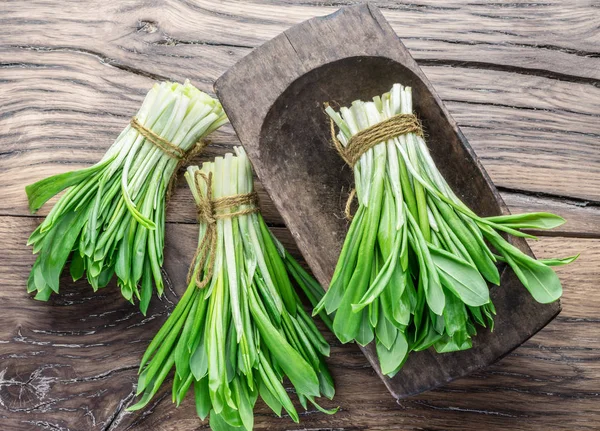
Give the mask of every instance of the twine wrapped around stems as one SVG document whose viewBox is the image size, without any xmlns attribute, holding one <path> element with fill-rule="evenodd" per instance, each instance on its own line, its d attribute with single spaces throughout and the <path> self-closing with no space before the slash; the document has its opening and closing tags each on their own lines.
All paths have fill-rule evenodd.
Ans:
<svg viewBox="0 0 600 431">
<path fill-rule="evenodd" d="M 195 281 L 197 288 L 204 288 L 210 281 L 213 275 L 217 244 L 217 220 L 251 214 L 260 211 L 257 205 L 258 197 L 256 192 L 241 194 L 212 199 L 212 172 L 207 175 L 197 170 L 194 174 L 197 193 L 201 198 L 197 204 L 198 216 L 199 222 L 206 224 L 206 231 L 202 240 L 197 248 L 188 272 L 187 283 L 190 283 L 197 267 L 196 276 Z M 250 207 L 231 212 L 218 212 L 233 208 L 248 204 Z M 200 185 L 200 180 L 204 181 L 207 187 L 207 192 L 203 195 Z M 201 271 L 206 265 L 206 270 L 203 278 L 200 278 Z"/>
<path fill-rule="evenodd" d="M 196 142 L 188 151 L 185 151 L 176 145 L 170 142 L 150 129 L 142 125 L 140 121 L 136 117 L 132 117 L 130 121 L 131 128 L 133 128 L 148 141 L 158 148 L 169 157 L 178 161 L 176 166 L 170 179 L 166 194 L 167 201 L 169 200 L 176 182 L 177 174 L 180 168 L 186 164 L 195 156 L 201 152 L 209 143 L 209 141 L 201 139 Z"/>
<path fill-rule="evenodd" d="M 330 118 L 331 136 L 335 147 L 342 158 L 349 166 L 353 168 L 363 154 L 370 149 L 378 144 L 405 134 L 414 133 L 423 138 L 423 131 L 421 123 L 417 117 L 413 114 L 398 114 L 394 116 L 382 121 L 359 132 L 351 137 L 347 145 L 343 146 L 336 136 L 334 120 Z M 345 206 L 345 215 L 348 220 L 352 220 L 351 208 L 351 204 L 356 194 L 356 190 L 352 188 Z"/>
<path fill-rule="evenodd" d="M 365 129 L 352 136 L 345 147 L 338 141 L 335 131 L 335 122 L 330 118 L 332 140 L 339 154 L 350 167 L 354 167 L 362 155 L 371 148 L 378 144 L 405 134 L 414 133 L 423 137 L 423 131 L 421 123 L 417 117 L 413 114 L 398 114 Z"/>
</svg>

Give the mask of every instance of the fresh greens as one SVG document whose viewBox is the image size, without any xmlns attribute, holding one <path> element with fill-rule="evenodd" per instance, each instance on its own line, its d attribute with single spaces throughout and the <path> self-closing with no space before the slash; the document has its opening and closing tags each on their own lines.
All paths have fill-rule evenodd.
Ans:
<svg viewBox="0 0 600 431">
<path fill-rule="evenodd" d="M 116 273 L 123 297 L 132 302 L 138 299 L 141 312 L 146 313 L 154 282 L 159 295 L 164 291 L 161 270 L 163 258 L 165 211 L 165 199 L 170 182 L 181 161 L 196 148 L 202 138 L 225 123 L 227 119 L 219 102 L 191 85 L 165 82 L 155 85 L 148 93 L 132 124 L 126 127 L 99 163 L 91 167 L 50 177 L 26 187 L 30 210 L 34 212 L 53 196 L 67 188 L 66 192 L 56 203 L 41 225 L 32 233 L 28 242 L 39 255 L 32 269 L 28 284 L 28 292 L 36 292 L 35 299 L 48 300 L 51 294 L 59 292 L 59 278 L 70 257 L 70 273 L 75 281 L 85 275 L 94 290 L 105 287 Z M 146 137 L 149 133 L 157 135 L 156 143 Z"/>
<path fill-rule="evenodd" d="M 315 397 L 325 396 L 331 399 L 334 394 L 333 382 L 323 358 L 329 355 L 329 346 L 302 305 L 290 282 L 293 278 L 314 306 L 322 298 L 323 291 L 316 281 L 288 254 L 270 232 L 253 202 L 246 200 L 240 204 L 240 198 L 253 196 L 252 168 L 242 148 L 235 148 L 237 157 L 230 154 L 216 158 L 214 163 L 204 163 L 201 169 L 195 166 L 189 167 L 185 175 L 199 209 L 200 226 L 198 251 L 192 264 L 191 279 L 184 294 L 170 316 L 150 344 L 141 362 L 137 393 L 142 399 L 128 410 L 139 410 L 149 403 L 173 367 L 175 372 L 171 396 L 178 406 L 193 385 L 198 416 L 203 419 L 210 415 L 210 425 L 213 430 L 253 429 L 253 406 L 259 396 L 279 417 L 284 409 L 294 421 L 299 422 L 299 416 L 282 382 L 284 377 L 289 378 L 303 407 L 309 402 L 323 412 L 334 413 L 323 409 L 316 402 Z"/>
<path fill-rule="evenodd" d="M 563 291 L 558 278 L 549 266 L 570 263 L 574 258 L 536 261 L 509 243 L 500 233 L 530 238 L 535 238 L 519 229 L 550 229 L 565 223 L 561 217 L 546 213 L 536 213 L 487 217 L 479 217 L 455 195 L 436 167 L 421 135 L 412 131 L 373 145 L 363 153 L 353 167 L 358 208 L 349 228 L 329 289 L 314 311 L 334 313 L 333 330 L 342 342 L 356 341 L 364 345 L 374 340 L 383 373 L 392 376 L 400 370 L 409 353 L 433 346 L 437 352 L 449 352 L 471 348 L 471 336 L 476 335 L 476 325 L 493 327 L 494 308 L 487 283 L 498 285 L 501 279 L 495 262 L 501 260 L 511 266 L 525 287 L 538 302 L 547 303 L 557 300 Z M 343 107 L 337 112 L 330 107 L 325 110 L 339 129 L 336 143 L 344 160 L 351 160 L 352 138 L 375 125 L 400 119 L 412 118 L 412 88 L 395 84 L 390 91 L 370 102 L 354 101 L 351 107 Z"/>
</svg>

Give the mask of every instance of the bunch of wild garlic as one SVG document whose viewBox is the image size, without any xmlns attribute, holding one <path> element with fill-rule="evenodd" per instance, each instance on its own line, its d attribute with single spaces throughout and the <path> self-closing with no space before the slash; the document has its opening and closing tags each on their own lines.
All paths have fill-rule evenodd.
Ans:
<svg viewBox="0 0 600 431">
<path fill-rule="evenodd" d="M 412 112 L 412 88 L 395 84 L 390 91 L 370 102 L 357 101 L 337 112 L 330 107 L 325 110 L 340 130 L 335 140 L 341 155 L 354 169 L 358 209 L 352 220 L 329 289 L 314 311 L 336 312 L 332 329 L 343 343 L 355 340 L 362 345 L 375 341 L 382 372 L 392 377 L 400 370 L 410 351 L 418 351 L 433 346 L 437 352 L 447 352 L 471 348 L 471 336 L 476 335 L 476 325 L 493 325 L 494 308 L 486 281 L 498 285 L 501 279 L 495 262 L 502 261 L 510 265 L 520 280 L 538 302 L 547 303 L 557 300 L 562 292 L 560 281 L 550 266 L 567 263 L 575 259 L 536 260 L 521 252 L 502 237 L 501 232 L 521 237 L 534 238 L 519 229 L 549 229 L 560 225 L 565 221 L 556 215 L 539 213 L 480 218 L 455 195 L 433 162 L 418 126 L 410 132 L 384 135 L 388 125 L 418 123 Z M 386 136 L 357 151 L 356 136 L 363 145 L 367 136 Z"/>
<path fill-rule="evenodd" d="M 124 298 L 132 302 L 139 300 L 140 309 L 145 313 L 152 294 L 153 283 L 160 296 L 163 290 L 162 274 L 166 194 L 173 176 L 181 163 L 199 144 L 201 139 L 227 121 L 220 103 L 187 82 L 183 84 L 164 82 L 155 85 L 148 93 L 139 111 L 109 149 L 100 162 L 89 168 L 53 176 L 26 187 L 30 209 L 34 213 L 49 199 L 64 189 L 69 188 L 55 205 L 43 222 L 31 235 L 28 242 L 39 255 L 33 267 L 28 283 L 28 292 L 36 292 L 35 299 L 47 300 L 53 292 L 59 293 L 59 278 L 70 257 L 70 272 L 74 280 L 86 276 L 94 290 L 106 286 L 115 273 Z"/>
<path fill-rule="evenodd" d="M 251 167 L 244 151 L 238 147 L 236 152 L 203 164 L 201 169 L 195 166 L 187 168 L 186 177 L 199 209 L 200 226 L 198 251 L 192 265 L 187 289 L 172 313 L 150 344 L 141 362 L 137 393 L 143 395 L 140 401 L 128 410 L 140 410 L 152 399 L 171 369 L 176 368 L 172 387 L 173 401 L 179 404 L 193 385 L 197 411 L 202 420 L 210 414 L 210 426 L 212 430 L 253 429 L 253 406 L 259 396 L 279 416 L 283 408 L 296 423 L 300 418 L 283 384 L 283 377 L 289 378 L 303 407 L 309 402 L 324 412 L 314 399 L 323 395 L 331 399 L 335 393 L 333 383 L 323 358 L 329 355 L 329 346 L 302 305 L 292 286 L 292 277 L 314 304 L 323 296 L 323 290 L 283 249 L 270 232 L 256 206 Z"/>
</svg>

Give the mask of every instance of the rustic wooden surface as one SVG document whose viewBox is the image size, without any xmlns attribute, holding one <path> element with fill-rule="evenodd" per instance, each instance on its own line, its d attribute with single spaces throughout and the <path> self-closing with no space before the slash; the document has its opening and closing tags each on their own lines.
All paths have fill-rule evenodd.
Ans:
<svg viewBox="0 0 600 431">
<path fill-rule="evenodd" d="M 167 300 L 154 302 L 146 318 L 122 300 L 114 284 L 94 296 L 86 283 L 64 283 L 63 295 L 46 304 L 31 300 L 24 290 L 33 257 L 24 242 L 41 217 L 28 215 L 23 186 L 48 175 L 96 162 L 139 105 L 153 79 L 189 79 L 210 93 L 214 80 L 246 53 L 292 25 L 316 15 L 324 15 L 349 2 L 291 1 L 166 1 L 86 2 L 3 2 L 0 7 L 0 238 L 3 254 L 0 260 L 0 430 L 171 430 L 208 429 L 196 416 L 190 399 L 176 410 L 166 387 L 147 410 L 133 414 L 124 411 L 133 398 L 137 364 L 151 336 L 164 321 L 182 281 L 197 232 L 191 200 L 181 181 L 168 213 L 167 269 L 174 289 Z M 418 2 L 376 2 L 435 87 L 513 211 L 548 209 L 569 218 L 569 224 L 529 245 L 539 257 L 583 253 L 574 265 L 557 269 L 565 287 L 562 313 L 545 329 L 513 353 L 487 369 L 444 387 L 395 404 L 356 346 L 333 344 L 330 366 L 337 384 L 337 398 L 326 406 L 340 405 L 340 412 L 333 418 L 312 410 L 302 415 L 300 425 L 273 416 L 261 403 L 257 408 L 257 429 L 269 430 L 548 429 L 598 429 L 600 418 L 600 333 L 598 281 L 600 270 L 600 9 L 597 0 L 530 2 L 436 2 L 423 0 Z M 214 144 L 198 161 L 223 153 L 238 141 L 228 127 L 213 136 Z M 273 207 L 263 195 L 263 212 L 290 249 L 294 246 Z"/>
</svg>

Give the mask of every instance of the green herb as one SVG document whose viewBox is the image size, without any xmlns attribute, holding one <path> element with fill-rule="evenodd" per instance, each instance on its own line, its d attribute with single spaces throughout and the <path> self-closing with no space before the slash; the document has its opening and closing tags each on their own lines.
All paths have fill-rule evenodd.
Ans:
<svg viewBox="0 0 600 431">
<path fill-rule="evenodd" d="M 168 319 L 152 341 L 141 361 L 137 392 L 143 398 L 128 410 L 140 410 L 151 400 L 173 367 L 175 372 L 171 396 L 178 406 L 193 385 L 198 416 L 203 419 L 209 415 L 212 430 L 253 429 L 253 406 L 259 395 L 279 417 L 283 409 L 298 423 L 299 416 L 282 382 L 284 377 L 289 378 L 303 407 L 309 402 L 325 413 L 335 413 L 322 409 L 314 399 L 323 395 L 331 399 L 334 394 L 333 382 L 323 358 L 329 355 L 329 346 L 300 302 L 291 282 L 292 277 L 314 305 L 321 298 L 324 290 L 293 259 L 272 235 L 255 207 L 251 166 L 242 148 L 236 148 L 236 156 L 217 157 L 214 163 L 204 163 L 201 170 L 194 166 L 187 168 L 186 177 L 199 209 L 200 226 L 198 251 L 194 259 L 187 289 Z"/>
<path fill-rule="evenodd" d="M 498 285 L 501 279 L 495 262 L 501 260 L 511 266 L 525 287 L 538 302 L 549 303 L 561 297 L 562 288 L 557 276 L 549 266 L 568 263 L 575 259 L 535 260 L 510 244 L 500 233 L 532 238 L 520 229 L 549 229 L 565 223 L 561 217 L 546 213 L 537 213 L 488 217 L 479 217 L 456 196 L 436 167 L 420 133 L 410 132 L 379 142 L 367 149 L 353 166 L 358 208 L 349 228 L 329 289 L 314 311 L 334 313 L 333 330 L 343 343 L 355 340 L 363 346 L 374 339 L 383 374 L 393 376 L 399 371 L 410 351 L 422 350 L 432 346 L 439 352 L 448 352 L 470 348 L 477 325 L 493 327 L 494 310 L 487 282 Z M 412 88 L 395 84 L 389 92 L 368 102 L 357 101 L 337 112 L 330 107 L 325 110 L 340 130 L 337 136 L 341 156 L 351 161 L 349 146 L 352 137 L 389 119 L 412 118 Z"/>
<path fill-rule="evenodd" d="M 94 290 L 105 287 L 116 273 L 123 296 L 133 303 L 137 298 L 141 310 L 145 314 L 152 294 L 153 282 L 160 296 L 163 290 L 162 274 L 165 213 L 165 199 L 170 182 L 179 165 L 198 145 L 203 137 L 227 121 L 220 103 L 187 82 L 183 84 L 165 82 L 155 85 L 148 93 L 137 115 L 119 136 L 100 162 L 89 168 L 53 176 L 26 187 L 30 210 L 34 213 L 50 198 L 68 187 L 66 193 L 59 199 L 43 222 L 31 235 L 28 242 L 39 255 L 32 269 L 28 284 L 28 292 L 36 292 L 35 299 L 48 300 L 51 294 L 59 292 L 59 278 L 69 259 L 72 278 L 76 280 L 85 275 Z"/>
</svg>

